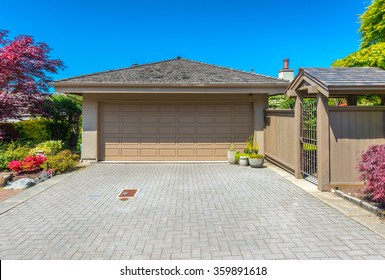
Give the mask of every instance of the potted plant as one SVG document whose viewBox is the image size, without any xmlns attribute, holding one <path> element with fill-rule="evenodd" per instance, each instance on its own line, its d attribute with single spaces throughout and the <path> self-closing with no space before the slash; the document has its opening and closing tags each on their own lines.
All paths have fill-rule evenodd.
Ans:
<svg viewBox="0 0 385 280">
<path fill-rule="evenodd" d="M 239 157 L 239 165 L 242 166 L 248 166 L 249 162 L 248 163 L 249 157 L 247 155 L 243 155 Z"/>
<path fill-rule="evenodd" d="M 227 152 L 227 156 L 230 164 L 236 164 L 237 162 L 236 156 L 239 152 L 236 148 L 234 144 L 233 143 L 229 146 L 229 150 Z"/>
<path fill-rule="evenodd" d="M 252 134 L 247 140 L 246 143 L 246 150 L 245 148 L 244 153 L 248 155 L 253 154 L 258 154 L 259 148 L 258 144 L 254 145 L 254 138 Z"/>
<path fill-rule="evenodd" d="M 259 154 L 254 154 L 256 153 L 249 155 L 249 163 L 251 167 L 255 168 L 259 168 L 263 167 L 264 161 L 264 156 Z"/>
</svg>

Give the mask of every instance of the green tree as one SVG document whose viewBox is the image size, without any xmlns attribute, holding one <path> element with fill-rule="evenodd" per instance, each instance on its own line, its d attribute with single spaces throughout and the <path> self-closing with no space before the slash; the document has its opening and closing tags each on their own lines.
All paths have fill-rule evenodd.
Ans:
<svg viewBox="0 0 385 280">
<path fill-rule="evenodd" d="M 361 25 L 359 31 L 361 35 L 361 45 L 359 50 L 345 57 L 345 58 L 336 60 L 332 65 L 336 67 L 362 67 L 366 66 L 375 67 L 379 67 L 385 70 L 385 0 L 374 0 L 371 5 L 369 5 L 364 13 L 360 17 Z"/>
<path fill-rule="evenodd" d="M 361 26 L 360 26 L 359 30 L 361 37 L 361 44 L 359 50 L 345 57 L 345 58 L 334 61 L 332 65 L 334 67 L 378 67 L 385 70 L 385 0 L 373 0 L 364 13 L 360 17 Z M 366 95 L 358 97 L 357 105 L 379 105 L 383 103 L 380 97 L 376 95 L 371 96 Z"/>
<path fill-rule="evenodd" d="M 366 48 L 373 45 L 381 42 L 385 42 L 385 0 L 374 0 L 371 5 L 369 5 L 366 11 L 360 16 L 361 26 L 359 30 L 362 39 L 361 44 L 361 48 Z"/>
<path fill-rule="evenodd" d="M 54 94 L 49 98 L 47 99 L 44 105 L 44 116 L 51 120 L 51 137 L 55 140 L 61 140 L 70 146 L 76 146 L 79 133 L 80 133 L 80 121 L 82 110 L 81 102 L 81 98 L 76 96 L 70 96 L 59 94 Z"/>
</svg>

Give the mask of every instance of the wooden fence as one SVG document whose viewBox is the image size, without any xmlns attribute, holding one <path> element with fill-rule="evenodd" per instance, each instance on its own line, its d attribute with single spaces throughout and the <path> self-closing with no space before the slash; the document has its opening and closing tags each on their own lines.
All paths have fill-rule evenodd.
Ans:
<svg viewBox="0 0 385 280">
<path fill-rule="evenodd" d="M 371 145 L 376 144 L 385 144 L 385 106 L 371 107 L 349 106 L 347 107 L 328 107 L 329 131 L 329 140 L 326 146 L 318 147 L 317 153 L 329 155 L 328 170 L 328 178 L 326 180 L 329 186 L 359 184 L 358 175 L 356 167 L 361 154 Z M 296 155 L 296 145 L 298 145 L 299 137 L 298 127 L 296 122 L 294 110 L 274 110 L 270 109 L 265 111 L 265 154 L 266 158 L 293 173 L 301 173 L 296 170 L 296 160 L 300 159 L 301 155 Z"/>
<path fill-rule="evenodd" d="M 265 136 L 265 155 L 267 159 L 287 170 L 294 173 L 295 163 L 295 154 L 294 150 L 296 141 L 296 124 L 294 116 L 294 110 L 283 110 L 269 109 L 265 111 L 265 118 L 266 122 L 264 138 Z"/>
<path fill-rule="evenodd" d="M 377 144 L 385 144 L 385 135 L 384 126 L 385 106 L 373 107 L 348 107 L 329 107 L 329 116 L 330 132 L 329 136 L 330 174 L 330 185 L 339 185 L 357 183 L 359 182 L 358 177 L 359 175 L 356 169 L 357 164 L 362 152 L 366 150 L 370 145 Z"/>
</svg>

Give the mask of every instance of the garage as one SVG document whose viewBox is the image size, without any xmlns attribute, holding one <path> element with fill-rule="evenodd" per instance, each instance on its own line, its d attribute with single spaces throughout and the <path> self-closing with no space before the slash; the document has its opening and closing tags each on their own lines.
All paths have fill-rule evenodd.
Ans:
<svg viewBox="0 0 385 280">
<path fill-rule="evenodd" d="M 227 161 L 227 150 L 232 142 L 242 151 L 249 136 L 253 135 L 260 148 L 260 153 L 264 153 L 264 132 L 265 120 L 264 111 L 267 107 L 269 95 L 284 93 L 289 82 L 283 79 L 233 69 L 177 57 L 178 58 L 140 65 L 136 64 L 126 68 L 94 73 L 60 80 L 53 83 L 56 92 L 81 95 L 83 100 L 82 109 L 82 161 L 95 162 L 99 161 L 112 162 L 169 161 L 173 162 L 192 161 Z"/>
<path fill-rule="evenodd" d="M 202 103 L 165 103 L 161 104 L 149 103 L 129 103 L 125 104 L 105 103 L 100 103 L 100 129 L 99 142 L 100 160 L 107 161 L 154 161 L 158 160 L 175 161 L 225 161 L 227 157 L 226 151 L 231 143 L 236 143 L 237 147 L 243 147 L 246 140 L 253 132 L 252 109 L 252 103 Z"/>
</svg>

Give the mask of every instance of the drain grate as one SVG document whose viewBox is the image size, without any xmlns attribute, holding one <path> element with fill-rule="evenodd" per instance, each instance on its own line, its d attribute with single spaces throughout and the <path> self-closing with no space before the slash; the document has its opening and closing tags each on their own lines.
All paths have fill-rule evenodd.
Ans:
<svg viewBox="0 0 385 280">
<path fill-rule="evenodd" d="M 123 189 L 119 194 L 117 198 L 119 198 L 117 199 L 124 201 L 129 199 L 127 198 L 130 198 L 135 197 L 137 193 L 140 190 L 138 189 Z"/>
</svg>

